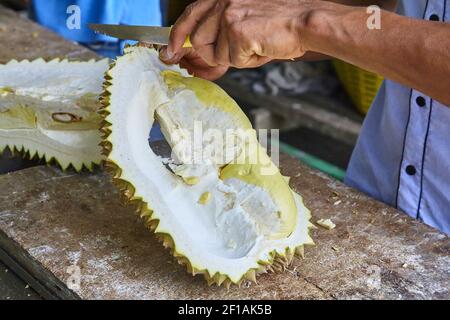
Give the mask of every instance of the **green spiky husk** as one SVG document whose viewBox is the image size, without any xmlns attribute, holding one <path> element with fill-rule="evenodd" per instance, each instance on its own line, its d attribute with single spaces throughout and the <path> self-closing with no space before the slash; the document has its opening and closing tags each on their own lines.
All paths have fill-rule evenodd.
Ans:
<svg viewBox="0 0 450 320">
<path fill-rule="evenodd" d="M 11 145 L 0 145 L 0 157 L 8 150 L 12 156 L 17 156 L 25 160 L 29 160 L 41 162 L 42 160 L 47 165 L 57 165 L 64 173 L 72 168 L 76 172 L 78 173 L 84 170 L 91 172 L 93 172 L 95 168 L 103 164 L 103 160 L 98 162 L 94 161 L 88 163 L 82 162 L 81 163 L 75 162 L 62 163 L 57 157 L 53 156 L 49 156 L 45 153 L 41 153 L 37 150 L 35 151 L 31 151 L 23 146 Z"/>
<path fill-rule="evenodd" d="M 139 197 L 135 197 L 135 188 L 132 183 L 122 178 L 122 170 L 109 156 L 113 148 L 113 144 L 108 139 L 112 132 L 112 124 L 105 120 L 110 113 L 109 109 L 111 92 L 110 89 L 113 80 L 110 71 L 116 66 L 114 61 L 105 76 L 104 86 L 103 84 L 104 91 L 100 97 L 101 106 L 98 113 L 104 118 L 101 124 L 100 130 L 103 141 L 99 144 L 102 148 L 102 154 L 106 157 L 105 164 L 105 169 L 112 177 L 112 182 L 120 191 L 122 203 L 127 206 L 131 206 L 134 210 L 143 220 L 145 225 L 150 231 L 154 232 L 157 238 L 172 254 L 179 264 L 184 265 L 189 273 L 193 275 L 202 275 L 209 285 L 225 286 L 228 290 L 232 284 L 240 286 L 245 281 L 250 281 L 256 283 L 256 276 L 263 273 L 274 272 L 282 272 L 286 270 L 292 262 L 295 257 L 304 257 L 304 246 L 309 245 L 314 245 L 314 243 L 308 243 L 299 246 L 294 249 L 286 248 L 285 252 L 281 254 L 274 250 L 269 254 L 270 258 L 266 261 L 258 261 L 259 267 L 255 269 L 250 269 L 238 282 L 233 282 L 227 275 L 219 273 L 211 274 L 208 270 L 196 268 L 190 261 L 189 258 L 177 252 L 175 243 L 170 234 L 158 232 L 156 231 L 159 223 L 159 219 L 154 217 L 151 205 Z M 311 228 L 311 224 L 308 228 L 308 233 Z"/>
</svg>

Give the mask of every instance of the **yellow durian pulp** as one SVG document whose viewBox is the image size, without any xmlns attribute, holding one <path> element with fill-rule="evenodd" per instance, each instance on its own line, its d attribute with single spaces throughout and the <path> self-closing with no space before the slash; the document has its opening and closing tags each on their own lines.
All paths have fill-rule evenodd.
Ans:
<svg viewBox="0 0 450 320">
<path fill-rule="evenodd" d="M 245 114 L 238 105 L 224 90 L 214 83 L 200 78 L 192 77 L 184 77 L 178 72 L 170 70 L 160 72 L 165 82 L 170 90 L 175 91 L 182 89 L 188 89 L 193 91 L 205 108 L 212 107 L 217 108 L 232 115 L 234 119 L 238 120 L 239 124 L 242 129 L 252 129 L 252 125 Z"/>
<path fill-rule="evenodd" d="M 239 179 L 247 183 L 260 187 L 268 192 L 279 209 L 279 218 L 281 221 L 281 226 L 278 232 L 270 236 L 271 239 L 283 238 L 289 236 L 295 227 L 297 222 L 297 209 L 293 195 L 288 184 L 283 177 L 278 169 L 267 155 L 266 151 L 258 144 L 256 148 L 257 156 L 256 154 L 257 162 L 250 161 L 251 156 L 245 156 L 244 163 L 234 164 L 229 164 L 221 170 L 220 177 L 223 180 L 234 178 Z"/>
<path fill-rule="evenodd" d="M 259 187 L 267 191 L 279 209 L 278 217 L 281 222 L 281 226 L 279 230 L 270 236 L 271 239 L 283 238 L 289 236 L 296 225 L 297 219 L 297 210 L 294 198 L 288 185 L 278 169 L 273 163 L 258 141 L 255 134 L 251 134 L 246 136 L 245 146 L 238 157 L 231 163 L 225 166 L 220 169 L 220 177 L 223 181 L 234 178 Z M 230 115 L 239 125 L 241 129 L 254 131 L 248 118 L 235 101 L 222 89 L 214 83 L 206 80 L 194 77 L 183 77 L 180 73 L 169 70 L 161 73 L 166 84 L 170 91 L 189 90 L 193 91 L 204 108 L 216 108 Z M 170 136 L 165 127 L 166 135 Z"/>
</svg>

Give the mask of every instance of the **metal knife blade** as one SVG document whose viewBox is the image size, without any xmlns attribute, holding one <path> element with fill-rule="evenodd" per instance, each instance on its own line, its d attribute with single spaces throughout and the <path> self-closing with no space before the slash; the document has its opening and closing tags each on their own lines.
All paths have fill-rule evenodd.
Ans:
<svg viewBox="0 0 450 320">
<path fill-rule="evenodd" d="M 162 45 L 169 45 L 169 40 L 171 28 L 169 27 L 138 26 L 117 25 L 103 24 L 89 24 L 89 28 L 99 33 L 124 40 L 132 40 L 144 42 L 153 44 Z"/>
</svg>

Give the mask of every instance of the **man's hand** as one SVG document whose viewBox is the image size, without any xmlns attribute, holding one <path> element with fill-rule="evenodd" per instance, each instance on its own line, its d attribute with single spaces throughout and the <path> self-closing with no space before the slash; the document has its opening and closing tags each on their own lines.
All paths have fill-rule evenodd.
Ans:
<svg viewBox="0 0 450 320">
<path fill-rule="evenodd" d="M 302 22 L 307 16 L 310 5 L 316 1 L 309 0 L 199 0 L 189 6 L 178 20 L 172 30 L 170 43 L 168 47 L 162 54 L 163 61 L 172 63 L 180 61 L 183 56 L 186 64 L 190 65 L 194 61 L 198 62 L 202 60 L 217 74 L 231 66 L 241 68 L 257 67 L 275 59 L 292 59 L 304 56 L 306 49 L 300 35 Z M 189 34 L 195 53 L 189 50 L 190 58 L 186 56 L 186 50 L 182 48 L 184 41 Z"/>
<path fill-rule="evenodd" d="M 450 92 L 448 88 L 448 80 L 450 72 L 450 23 L 445 23 L 407 18 L 384 10 L 380 11 L 381 28 L 371 29 L 367 24 L 371 14 L 363 7 L 348 6 L 327 1 L 311 0 L 199 0 L 189 7 L 175 25 L 172 31 L 170 44 L 164 54 L 174 62 L 179 61 L 185 52 L 182 48 L 187 36 L 191 34 L 191 40 L 195 52 L 190 54 L 193 59 L 185 59 L 185 63 L 207 74 L 206 64 L 212 68 L 210 79 L 218 76 L 230 66 L 241 68 L 256 67 L 275 59 L 285 60 L 302 57 L 307 52 L 314 52 L 338 58 L 417 90 L 450 107 Z M 396 5 L 394 0 L 377 0 L 391 9 Z M 354 0 L 345 0 L 351 5 Z"/>
</svg>

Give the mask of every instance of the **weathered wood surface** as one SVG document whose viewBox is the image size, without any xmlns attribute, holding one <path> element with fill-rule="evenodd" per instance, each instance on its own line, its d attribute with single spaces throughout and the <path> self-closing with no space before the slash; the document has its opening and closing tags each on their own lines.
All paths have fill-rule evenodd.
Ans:
<svg viewBox="0 0 450 320">
<path fill-rule="evenodd" d="M 260 276 L 258 285 L 251 284 L 238 289 L 208 288 L 202 278 L 190 276 L 176 263 L 128 208 L 120 206 L 117 193 L 104 174 L 65 174 L 54 168 L 38 167 L 0 176 L 0 242 L 3 253 L 48 297 L 133 299 L 198 299 L 221 298 L 256 299 L 262 298 L 283 299 L 408 298 L 449 298 L 450 260 L 450 242 L 448 237 L 324 176 L 299 164 L 296 160 L 284 157 L 281 162 L 284 173 L 293 176 L 292 185 L 304 196 L 306 204 L 312 209 L 314 220 L 331 217 L 338 227 L 331 231 L 317 229 L 313 233 L 317 246 L 306 249 L 306 260 L 297 260 L 286 273 Z M 5 62 L 11 59 L 33 59 L 40 56 L 50 58 L 64 56 L 88 59 L 96 56 L 84 49 L 65 42 L 58 37 L 6 10 L 0 10 L 0 61 Z M 64 284 L 69 279 L 68 268 L 75 265 L 81 269 L 81 287 L 72 292 Z M 37 29 L 38 36 L 31 35 Z"/>
<path fill-rule="evenodd" d="M 81 269 L 81 287 L 74 291 L 83 299 L 203 299 L 226 298 L 249 299 L 310 299 L 391 298 L 395 299 L 418 298 L 450 298 L 449 287 L 450 272 L 449 239 L 438 232 L 352 190 L 290 159 L 283 157 L 283 173 L 293 176 L 292 186 L 304 196 L 306 204 L 312 211 L 315 221 L 320 218 L 331 218 L 338 227 L 333 230 L 316 229 L 313 233 L 317 246 L 307 248 L 305 260 L 297 260 L 284 274 L 270 274 L 259 277 L 259 284 L 228 290 L 221 288 L 208 288 L 203 278 L 190 276 L 173 259 L 130 209 L 121 206 L 115 189 L 104 174 L 63 174 L 58 169 L 43 167 L 31 168 L 0 177 L 0 228 L 10 241 L 18 243 L 29 256 L 63 283 L 69 279 L 67 268 L 74 265 Z"/>
<path fill-rule="evenodd" d="M 14 12 L 5 8 L 0 5 L 0 63 L 6 63 L 12 59 L 21 60 L 33 60 L 39 57 L 49 60 L 56 58 L 67 58 L 71 60 L 88 60 L 98 58 L 93 52 L 83 47 L 65 40 L 56 34 L 20 16 Z"/>
</svg>

